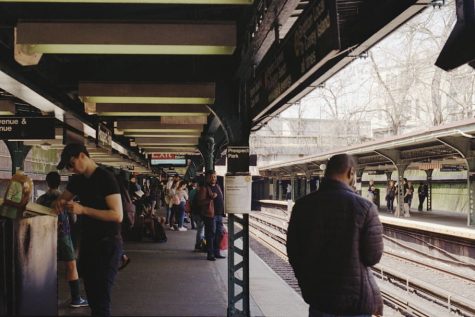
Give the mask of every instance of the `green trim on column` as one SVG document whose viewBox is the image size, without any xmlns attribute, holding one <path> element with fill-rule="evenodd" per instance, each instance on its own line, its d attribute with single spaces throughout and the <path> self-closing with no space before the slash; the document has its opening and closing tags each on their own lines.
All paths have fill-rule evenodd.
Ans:
<svg viewBox="0 0 475 317">
<path fill-rule="evenodd" d="M 10 153 L 11 158 L 12 162 L 12 175 L 16 174 L 17 168 L 24 171 L 24 165 L 25 159 L 29 152 L 31 148 L 31 146 L 26 146 L 20 141 L 5 141 L 5 143 Z"/>
</svg>

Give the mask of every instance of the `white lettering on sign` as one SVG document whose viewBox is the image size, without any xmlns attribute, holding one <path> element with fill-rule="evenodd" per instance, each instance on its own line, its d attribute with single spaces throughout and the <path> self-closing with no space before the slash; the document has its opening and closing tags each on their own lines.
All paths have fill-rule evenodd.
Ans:
<svg viewBox="0 0 475 317">
<path fill-rule="evenodd" d="M 18 119 L 2 119 L 1 121 L 0 119 L 0 124 L 3 125 L 18 125 L 19 121 Z"/>
</svg>

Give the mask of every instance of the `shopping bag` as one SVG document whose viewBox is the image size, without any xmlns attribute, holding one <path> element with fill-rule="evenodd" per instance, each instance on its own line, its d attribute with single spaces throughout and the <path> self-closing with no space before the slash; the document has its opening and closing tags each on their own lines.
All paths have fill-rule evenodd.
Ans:
<svg viewBox="0 0 475 317">
<path fill-rule="evenodd" d="M 225 227 L 223 227 L 223 234 L 222 234 L 219 246 L 220 250 L 227 250 L 228 248 L 228 233 Z"/>
</svg>

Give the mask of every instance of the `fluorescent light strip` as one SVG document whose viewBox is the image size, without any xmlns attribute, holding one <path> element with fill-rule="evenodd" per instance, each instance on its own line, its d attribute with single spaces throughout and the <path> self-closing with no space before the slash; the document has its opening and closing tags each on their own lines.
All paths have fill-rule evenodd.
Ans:
<svg viewBox="0 0 475 317">
<path fill-rule="evenodd" d="M 98 103 L 120 103 L 122 104 L 127 103 L 158 104 L 213 104 L 215 99 L 213 98 L 187 97 L 145 97 L 123 96 L 83 96 L 82 98 L 83 102 Z"/>
<path fill-rule="evenodd" d="M 95 114 L 98 116 L 113 116 L 117 117 L 126 116 L 133 116 L 138 117 L 142 116 L 146 117 L 161 116 L 176 116 L 180 117 L 185 116 L 189 117 L 194 116 L 203 116 L 203 113 L 190 113 L 182 112 L 184 113 L 172 112 L 132 112 L 134 111 L 128 112 L 123 111 L 119 112 L 103 112 L 89 113 L 91 114 Z"/>
<path fill-rule="evenodd" d="M 199 137 L 201 133 L 191 134 L 193 133 L 187 134 L 154 134 L 134 133 L 126 133 L 128 132 L 124 133 L 124 136 L 129 137 L 141 137 L 160 138 L 169 138 L 186 137 L 197 138 Z"/>
<path fill-rule="evenodd" d="M 49 113 L 54 112 L 56 118 L 63 122 L 64 120 L 64 115 L 65 111 L 31 89 L 10 76 L 1 71 L 0 72 L 0 87 L 4 90 L 29 104 L 42 111 Z"/>
<path fill-rule="evenodd" d="M 0 2 L 14 2 L 37 3 L 103 3 L 118 4 L 122 3 L 129 4 L 209 4 L 217 4 L 240 5 L 249 5 L 253 3 L 253 0 L 0 0 Z"/>
<path fill-rule="evenodd" d="M 121 131 L 126 132 L 170 132 L 170 133 L 177 132 L 189 132 L 191 133 L 196 132 L 200 132 L 200 134 L 202 130 L 198 129 L 188 129 L 184 128 L 174 129 L 168 129 L 164 128 L 164 129 L 151 128 L 149 129 L 121 129 Z"/>
<path fill-rule="evenodd" d="M 230 46 L 196 45 L 143 45 L 111 44 L 21 44 L 25 46 L 25 51 L 29 54 L 43 53 L 46 54 L 103 54 L 126 55 L 134 54 L 141 55 L 232 55 L 236 47 Z"/>
<path fill-rule="evenodd" d="M 159 146 L 196 146 L 197 144 L 193 142 L 183 142 L 169 143 L 151 142 L 149 143 L 138 143 L 136 144 L 140 147 Z"/>
</svg>

